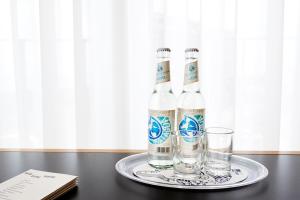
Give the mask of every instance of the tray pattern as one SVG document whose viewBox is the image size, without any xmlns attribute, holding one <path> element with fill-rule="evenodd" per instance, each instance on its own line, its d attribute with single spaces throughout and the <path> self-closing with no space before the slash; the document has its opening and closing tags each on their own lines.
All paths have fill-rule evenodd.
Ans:
<svg viewBox="0 0 300 200">
<path fill-rule="evenodd" d="M 176 185 L 191 186 L 195 186 L 206 185 L 204 186 L 213 185 L 219 185 L 232 184 L 243 181 L 247 178 L 248 174 L 246 169 L 236 166 L 232 166 L 230 174 L 222 176 L 215 176 L 208 173 L 202 172 L 196 175 L 190 175 L 180 176 L 176 175 L 176 174 L 172 168 L 166 169 L 156 169 L 150 166 L 146 163 L 136 166 L 133 170 L 133 174 L 139 178 L 149 181 L 160 183 Z"/>
</svg>

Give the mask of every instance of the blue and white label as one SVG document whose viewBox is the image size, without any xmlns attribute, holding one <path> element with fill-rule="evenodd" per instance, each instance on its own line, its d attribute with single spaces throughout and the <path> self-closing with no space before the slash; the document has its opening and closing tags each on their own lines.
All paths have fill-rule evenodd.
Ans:
<svg viewBox="0 0 300 200">
<path fill-rule="evenodd" d="M 195 118 L 201 115 L 197 115 L 193 117 L 187 116 L 185 115 L 183 119 L 181 121 L 179 125 L 179 130 L 184 132 L 185 131 L 189 131 L 193 132 L 193 133 L 198 131 L 200 130 L 198 120 Z"/>
<path fill-rule="evenodd" d="M 204 135 L 205 123 L 204 117 L 205 115 L 205 110 L 203 109 L 188 109 L 178 108 L 177 117 L 177 127 L 179 132 L 180 140 L 180 145 L 181 153 L 185 155 L 193 155 L 201 150 L 203 141 L 202 139 Z"/>
<path fill-rule="evenodd" d="M 170 65 L 169 61 L 165 61 L 161 62 L 157 64 L 156 79 L 156 83 L 160 83 L 169 82 L 170 80 Z"/>
<path fill-rule="evenodd" d="M 149 136 L 148 134 L 149 138 L 149 141 L 151 141 L 151 143 L 162 143 L 157 141 L 158 139 L 163 142 L 165 139 L 165 137 L 161 137 L 162 135 L 163 130 L 162 127 L 162 123 L 161 125 L 160 120 L 152 116 L 150 116 L 148 124 L 149 128 L 148 130 Z"/>
<path fill-rule="evenodd" d="M 157 152 L 157 149 L 166 148 L 171 149 L 171 134 L 174 129 L 174 125 L 175 110 L 160 111 L 154 110 L 149 110 L 148 131 L 148 136 L 149 150 Z M 164 153 L 168 153 L 167 151 Z"/>
<path fill-rule="evenodd" d="M 194 136 L 197 134 L 203 135 L 205 127 L 205 122 L 204 118 L 205 110 L 203 109 L 183 109 L 179 108 L 178 111 L 178 128 L 180 135 L 185 136 Z"/>
<path fill-rule="evenodd" d="M 185 65 L 184 82 L 185 86 L 187 84 L 195 83 L 193 82 L 198 82 L 198 62 L 196 61 L 192 62 L 191 62 Z"/>
</svg>

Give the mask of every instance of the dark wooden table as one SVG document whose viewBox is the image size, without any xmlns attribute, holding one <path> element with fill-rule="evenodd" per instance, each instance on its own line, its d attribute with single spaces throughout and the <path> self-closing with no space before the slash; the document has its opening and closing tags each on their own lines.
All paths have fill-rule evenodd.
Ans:
<svg viewBox="0 0 300 200">
<path fill-rule="evenodd" d="M 257 155 L 245 156 L 264 164 L 269 170 L 269 176 L 261 182 L 253 185 L 235 189 L 212 191 L 187 191 L 150 186 L 134 182 L 123 177 L 116 172 L 114 167 L 116 162 L 128 154 L 106 153 L 58 153 L 0 152 L 0 183 L 16 175 L 29 169 L 34 169 L 60 173 L 78 175 L 80 179 L 79 188 L 71 191 L 59 199 L 86 200 L 102 199 L 105 200 L 119 200 L 128 199 L 132 200 L 155 199 L 170 199 L 174 200 L 178 199 L 225 200 L 232 200 L 236 199 L 243 200 L 255 199 L 268 200 L 295 200 L 300 199 L 300 156 L 294 155 Z"/>
</svg>

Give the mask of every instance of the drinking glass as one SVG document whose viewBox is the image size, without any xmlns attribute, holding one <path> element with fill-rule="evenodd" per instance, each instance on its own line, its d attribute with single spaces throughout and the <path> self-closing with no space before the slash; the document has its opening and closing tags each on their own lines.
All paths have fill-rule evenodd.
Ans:
<svg viewBox="0 0 300 200">
<path fill-rule="evenodd" d="M 231 166 L 232 147 L 233 143 L 233 130 L 227 128 L 219 127 L 210 127 L 212 128 L 207 128 L 205 132 L 206 133 L 207 141 L 207 155 L 205 159 L 205 163 L 204 165 L 207 172 L 208 173 L 215 176 L 223 176 L 228 175 L 230 174 Z"/>
<path fill-rule="evenodd" d="M 204 137 L 204 133 L 199 131 L 177 131 L 175 135 L 172 136 L 173 154 L 173 165 L 174 171 L 176 175 L 187 175 L 196 174 L 200 169 L 202 165 L 204 159 L 203 158 L 205 152 Z"/>
</svg>

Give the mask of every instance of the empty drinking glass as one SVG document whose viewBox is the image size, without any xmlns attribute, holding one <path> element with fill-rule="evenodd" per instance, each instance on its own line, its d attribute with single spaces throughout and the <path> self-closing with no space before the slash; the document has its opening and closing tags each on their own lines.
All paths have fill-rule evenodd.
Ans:
<svg viewBox="0 0 300 200">
<path fill-rule="evenodd" d="M 205 168 L 207 172 L 208 173 L 215 176 L 222 176 L 229 175 L 231 168 L 232 145 L 233 145 L 233 130 L 227 128 L 217 127 L 206 128 L 207 146 L 207 154 L 205 162 Z"/>
<path fill-rule="evenodd" d="M 199 131 L 189 131 L 183 130 L 185 131 L 178 131 L 177 134 L 173 135 L 172 138 L 172 142 L 174 155 L 173 160 L 173 166 L 174 170 L 177 175 L 185 175 L 196 174 L 200 169 L 202 165 L 203 161 L 203 157 L 205 153 L 204 137 L 204 133 L 203 133 Z"/>
</svg>

